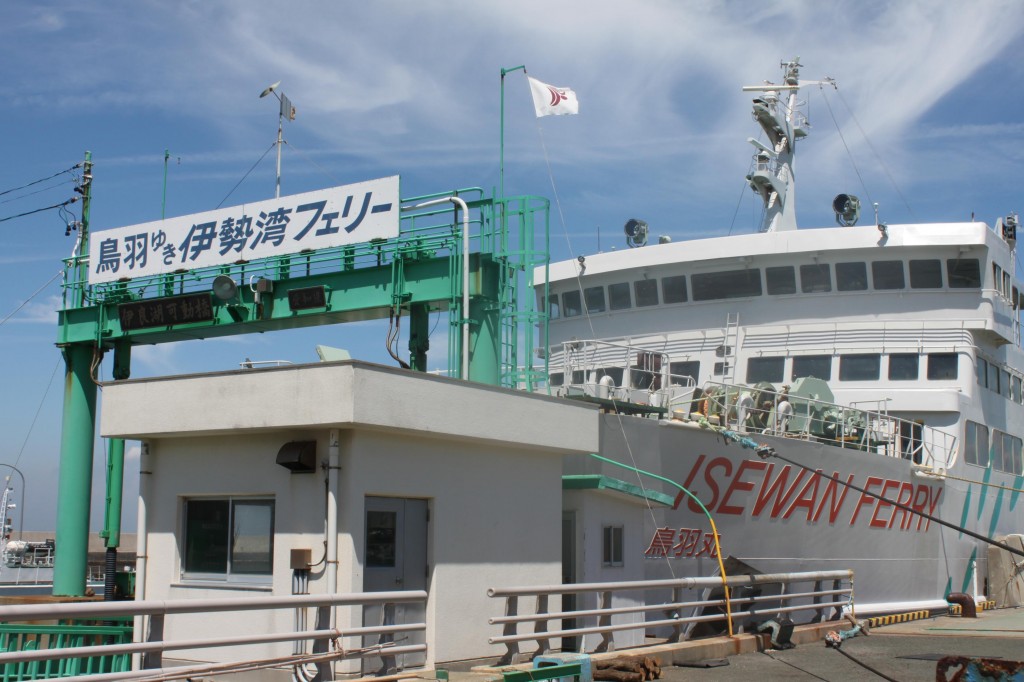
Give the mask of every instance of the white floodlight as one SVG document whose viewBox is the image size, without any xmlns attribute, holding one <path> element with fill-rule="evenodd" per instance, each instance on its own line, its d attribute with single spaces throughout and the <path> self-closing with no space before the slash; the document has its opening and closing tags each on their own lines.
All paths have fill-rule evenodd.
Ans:
<svg viewBox="0 0 1024 682">
<path fill-rule="evenodd" d="M 281 81 L 278 81 L 268 87 L 261 93 L 259 97 L 263 98 L 275 91 L 278 86 L 280 85 Z"/>
</svg>

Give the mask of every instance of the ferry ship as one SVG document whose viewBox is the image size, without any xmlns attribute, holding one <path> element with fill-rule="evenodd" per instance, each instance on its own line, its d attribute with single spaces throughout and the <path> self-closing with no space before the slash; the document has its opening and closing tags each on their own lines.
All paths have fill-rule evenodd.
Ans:
<svg viewBox="0 0 1024 682">
<path fill-rule="evenodd" d="M 718 569 L 712 519 L 717 529 L 720 550 L 742 573 L 841 568 L 855 569 L 858 601 L 865 609 L 936 605 L 952 592 L 990 594 L 987 539 L 1024 532 L 1022 445 L 1024 418 L 1020 317 L 1021 287 L 1015 276 L 1016 214 L 986 223 L 886 224 L 862 215 L 858 197 L 840 193 L 833 202 L 838 228 L 796 229 L 794 148 L 809 132 L 800 97 L 801 88 L 831 86 L 831 81 L 802 82 L 797 61 L 785 63 L 783 83 L 754 86 L 753 117 L 761 129 L 747 182 L 765 205 L 759 234 L 648 244 L 648 225 L 633 218 L 624 227 L 628 249 L 577 257 L 535 270 L 537 295 L 549 312 L 550 392 L 601 404 L 605 409 L 601 429 L 601 456 L 633 469 L 655 473 L 685 488 L 695 499 L 680 494 L 671 505 L 649 503 L 642 542 L 648 578 L 707 575 Z M 675 497 L 674 487 L 593 458 L 575 458 L 566 470 L 568 475 L 612 475 Z"/>
</svg>

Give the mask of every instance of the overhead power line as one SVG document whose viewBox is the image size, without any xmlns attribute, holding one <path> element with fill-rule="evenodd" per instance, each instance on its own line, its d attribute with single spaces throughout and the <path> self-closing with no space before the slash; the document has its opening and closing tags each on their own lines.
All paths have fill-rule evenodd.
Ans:
<svg viewBox="0 0 1024 682">
<path fill-rule="evenodd" d="M 0 191 L 0 196 L 1 196 L 41 183 L 63 174 L 68 173 L 82 166 L 81 162 L 69 168 L 61 171 L 50 176 L 28 183 L 24 185 L 3 191 Z"/>
<path fill-rule="evenodd" d="M 2 218 L 0 218 L 0 222 L 4 222 L 13 219 L 30 215 L 44 211 L 67 206 L 77 201 L 79 197 L 73 197 L 63 202 L 42 208 Z"/>
</svg>

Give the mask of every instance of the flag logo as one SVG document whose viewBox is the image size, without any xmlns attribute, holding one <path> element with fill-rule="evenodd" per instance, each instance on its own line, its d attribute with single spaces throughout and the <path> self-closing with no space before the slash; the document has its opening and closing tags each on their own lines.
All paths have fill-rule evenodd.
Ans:
<svg viewBox="0 0 1024 682">
<path fill-rule="evenodd" d="M 557 87 L 547 84 L 528 76 L 529 83 L 535 107 L 536 116 L 541 117 L 551 115 L 578 114 L 578 101 L 575 92 L 568 88 Z"/>
</svg>

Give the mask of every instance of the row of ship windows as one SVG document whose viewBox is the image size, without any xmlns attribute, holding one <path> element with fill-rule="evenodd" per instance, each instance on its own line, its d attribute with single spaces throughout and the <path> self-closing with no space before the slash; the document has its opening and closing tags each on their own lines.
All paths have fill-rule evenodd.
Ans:
<svg viewBox="0 0 1024 682">
<path fill-rule="evenodd" d="M 1012 375 L 1006 370 L 997 365 L 982 358 L 977 358 L 976 372 L 978 384 L 1005 397 L 1016 403 L 1024 403 L 1024 391 L 1022 391 L 1022 378 L 1016 375 Z"/>
<path fill-rule="evenodd" d="M 754 268 L 689 275 L 681 275 L 664 277 L 659 279 L 645 279 L 602 286 L 586 287 L 582 292 L 575 290 L 549 296 L 549 314 L 552 319 L 576 317 L 583 313 L 584 305 L 588 314 L 665 304 L 705 301 L 759 296 L 766 291 L 768 295 L 796 294 L 798 290 L 795 266 L 765 267 L 763 283 L 760 268 Z M 800 293 L 832 292 L 834 283 L 837 291 L 865 291 L 869 289 L 869 269 L 871 286 L 875 290 L 898 290 L 907 288 L 907 270 L 911 289 L 941 289 L 943 285 L 942 261 L 937 258 L 907 261 L 841 262 L 833 265 L 826 263 L 799 266 Z M 952 289 L 981 288 L 981 272 L 979 259 L 947 259 L 945 284 Z"/>
<path fill-rule="evenodd" d="M 828 380 L 832 378 L 833 355 L 812 355 L 789 357 L 761 357 L 747 359 L 746 383 L 751 384 L 761 382 L 782 383 L 786 376 L 786 362 L 790 361 L 790 381 L 806 376 Z M 848 354 L 839 356 L 838 381 L 878 381 L 881 376 L 882 356 L 878 354 Z M 921 356 L 911 353 L 894 353 L 888 355 L 887 372 L 890 381 L 916 381 L 920 376 Z M 958 378 L 958 356 L 954 353 L 934 353 L 925 355 L 927 380 L 954 380 Z M 602 376 L 610 376 L 617 386 L 623 386 L 624 369 L 620 367 L 609 367 L 596 370 L 596 377 L 587 377 L 583 370 L 574 370 L 570 384 L 580 385 L 591 379 L 599 380 Z M 700 360 L 670 362 L 669 373 L 675 378 L 690 377 L 696 380 L 700 375 Z M 630 370 L 630 388 L 644 389 L 651 384 L 651 376 L 660 372 L 635 367 Z M 565 382 L 564 372 L 554 372 L 549 375 L 551 386 L 560 386 Z M 726 361 L 714 363 L 713 375 L 723 376 L 729 368 Z M 1020 403 L 1021 381 L 1015 377 L 1016 381 L 1012 383 L 1014 399 Z"/>
<path fill-rule="evenodd" d="M 969 464 L 986 468 L 990 466 L 998 471 L 1016 475 L 1024 474 L 1024 461 L 1022 461 L 1022 439 L 992 428 L 991 440 L 988 427 L 968 420 L 965 429 L 964 450 L 965 461 Z"/>
</svg>

